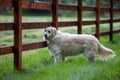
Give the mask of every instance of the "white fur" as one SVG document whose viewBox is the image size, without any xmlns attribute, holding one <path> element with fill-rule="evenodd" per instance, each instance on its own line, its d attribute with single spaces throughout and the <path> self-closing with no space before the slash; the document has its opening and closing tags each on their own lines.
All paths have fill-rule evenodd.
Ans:
<svg viewBox="0 0 120 80">
<path fill-rule="evenodd" d="M 114 57 L 115 55 L 115 54 L 112 50 L 105 47 L 101 44 L 100 43 L 97 38 L 91 35 L 83 34 L 78 34 L 80 35 L 75 34 L 71 34 L 60 32 L 62 31 L 58 31 L 53 27 L 49 27 L 45 29 L 44 33 L 45 39 L 47 42 L 48 48 L 50 53 L 54 58 L 54 60 L 55 62 L 64 61 L 67 56 L 72 56 L 82 54 L 86 56 L 89 60 L 90 61 L 94 61 L 94 59 L 97 53 L 98 53 L 98 54 L 102 60 L 103 60 Z"/>
</svg>

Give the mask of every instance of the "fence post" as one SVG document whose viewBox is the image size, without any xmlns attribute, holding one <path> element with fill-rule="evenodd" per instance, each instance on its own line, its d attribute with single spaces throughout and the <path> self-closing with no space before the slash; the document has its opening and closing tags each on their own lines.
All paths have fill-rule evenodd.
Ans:
<svg viewBox="0 0 120 80">
<path fill-rule="evenodd" d="M 52 0 L 52 26 L 54 26 L 57 30 L 58 28 L 58 0 Z"/>
<path fill-rule="evenodd" d="M 77 33 L 80 34 L 82 33 L 82 0 L 78 0 L 78 4 L 77 13 L 78 17 L 77 15 L 78 20 L 77 27 Z"/>
<path fill-rule="evenodd" d="M 108 40 L 113 41 L 113 0 L 109 0 L 110 2 L 110 31 L 109 33 L 110 39 Z"/>
<path fill-rule="evenodd" d="M 18 70 L 21 70 L 22 66 L 22 0 L 13 0 L 14 12 L 14 68 Z"/>
<path fill-rule="evenodd" d="M 100 26 L 100 0 L 96 0 L 96 32 L 95 36 L 99 39 L 100 33 L 100 28 L 99 30 Z"/>
</svg>

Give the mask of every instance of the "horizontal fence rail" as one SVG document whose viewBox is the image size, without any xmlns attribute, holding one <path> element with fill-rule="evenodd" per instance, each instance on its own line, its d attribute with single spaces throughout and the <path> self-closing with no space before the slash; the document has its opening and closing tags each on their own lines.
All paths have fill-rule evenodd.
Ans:
<svg viewBox="0 0 120 80">
<path fill-rule="evenodd" d="M 46 42 L 45 41 L 43 42 L 39 42 L 33 43 L 23 44 L 22 47 L 22 51 L 32 50 L 40 48 L 43 48 L 47 46 Z M 12 53 L 16 52 L 14 50 L 14 46 L 11 46 L 7 47 L 0 47 L 0 55 L 3 55 Z"/>
<path fill-rule="evenodd" d="M 25 29 L 36 29 L 45 28 L 52 25 L 52 22 L 31 22 L 29 23 L 22 23 L 22 27 L 23 31 Z M 66 27 L 77 26 L 78 25 L 77 21 L 67 21 L 63 22 L 58 22 L 58 26 L 61 27 Z M 13 27 L 14 23 L 0 23 L 0 26 L 3 26 L 1 27 L 0 28 L 0 31 L 13 30 L 14 30 L 14 25 Z M 95 19 L 94 21 L 82 21 L 82 25 L 95 25 L 96 23 Z M 100 24 L 103 24 L 110 23 L 110 22 L 109 18 L 108 20 L 100 20 Z M 115 23 L 116 22 L 120 22 L 120 19 L 114 19 L 113 22 Z"/>
<path fill-rule="evenodd" d="M 14 22 L 12 23 L 0 23 L 0 31 L 14 30 L 14 45 L 12 46 L 8 46 L 0 47 L 0 55 L 10 54 L 13 53 L 14 55 L 14 67 L 19 70 L 21 70 L 22 62 L 21 64 L 22 51 L 32 50 L 42 48 L 47 47 L 47 45 L 45 41 L 32 43 L 22 44 L 22 37 L 21 39 L 22 32 L 21 32 L 22 30 L 31 29 L 38 29 L 45 28 L 49 26 L 53 26 L 57 28 L 58 30 L 58 27 L 66 27 L 77 26 L 77 30 L 78 34 L 82 33 L 82 27 L 84 27 L 84 25 L 96 25 L 95 30 L 96 28 L 96 33 L 92 34 L 95 35 L 99 40 L 99 36 L 109 35 L 110 37 L 110 41 L 114 40 L 113 39 L 113 34 L 115 33 L 119 33 L 120 31 L 120 30 L 113 30 L 113 23 L 115 23 L 120 22 L 120 19 L 114 19 L 113 14 L 113 12 L 120 12 L 120 8 L 114 8 L 113 5 L 113 1 L 115 0 L 109 0 L 110 7 L 108 8 L 100 7 L 100 0 L 96 0 L 96 7 L 92 7 L 82 6 L 82 0 L 76 0 L 78 1 L 78 5 L 72 5 L 58 4 L 58 0 L 52 0 L 52 3 L 42 2 L 30 2 L 22 0 L 0 0 L 0 7 L 13 7 L 14 9 Z M 30 22 L 24 23 L 22 23 L 22 9 L 26 8 L 25 9 L 31 8 L 29 9 L 51 10 L 52 12 L 52 22 L 34 22 L 28 23 Z M 66 10 L 77 11 L 77 21 L 70 21 L 58 22 L 58 11 L 61 10 Z M 85 11 L 92 11 L 96 13 L 96 20 L 88 21 L 82 21 L 82 12 Z M 100 24 L 110 24 L 110 30 L 107 32 L 100 32 L 99 27 L 100 29 Z M 106 12 L 110 14 L 110 19 L 102 20 L 100 20 L 100 12 Z M 116 0 L 118 1 L 120 0 Z M 16 39 L 17 38 L 19 39 Z"/>
<path fill-rule="evenodd" d="M 52 10 L 52 3 L 48 3 L 44 2 L 45 3 L 41 2 L 37 3 L 39 2 L 31 2 L 23 1 L 22 6 L 22 8 L 26 8 L 37 9 Z M 59 4 L 58 7 L 59 10 L 77 10 L 78 6 L 69 5 Z M 13 7 L 12 2 L 12 0 L 1 0 L 0 5 L 2 7 Z M 82 9 L 82 11 L 96 11 L 96 7 L 87 7 L 83 6 Z M 110 10 L 110 8 L 100 8 L 100 12 L 101 11 L 109 12 Z M 113 11 L 117 11 L 120 12 L 120 9 L 118 8 L 114 8 Z"/>
</svg>

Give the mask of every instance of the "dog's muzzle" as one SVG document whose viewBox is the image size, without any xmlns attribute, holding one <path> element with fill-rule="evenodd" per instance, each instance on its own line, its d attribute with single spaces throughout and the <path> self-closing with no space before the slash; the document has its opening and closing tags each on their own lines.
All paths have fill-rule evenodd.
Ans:
<svg viewBox="0 0 120 80">
<path fill-rule="evenodd" d="M 47 35 L 45 34 L 44 36 L 46 40 L 48 39 Z"/>
</svg>

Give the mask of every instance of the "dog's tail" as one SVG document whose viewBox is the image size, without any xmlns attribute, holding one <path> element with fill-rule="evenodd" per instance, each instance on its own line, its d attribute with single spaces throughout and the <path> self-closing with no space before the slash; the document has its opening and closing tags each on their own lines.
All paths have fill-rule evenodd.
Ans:
<svg viewBox="0 0 120 80">
<path fill-rule="evenodd" d="M 98 53 L 100 60 L 103 60 L 104 61 L 110 58 L 112 58 L 116 56 L 115 52 L 110 49 L 107 48 L 101 44 L 99 44 L 98 47 Z"/>
</svg>

